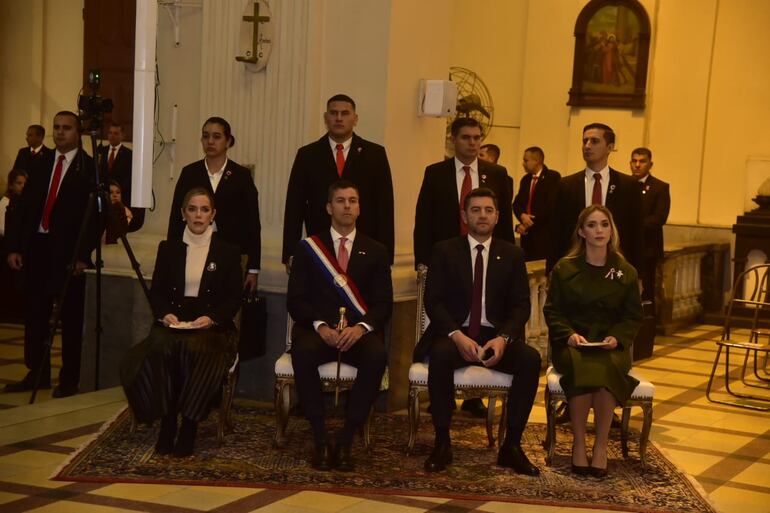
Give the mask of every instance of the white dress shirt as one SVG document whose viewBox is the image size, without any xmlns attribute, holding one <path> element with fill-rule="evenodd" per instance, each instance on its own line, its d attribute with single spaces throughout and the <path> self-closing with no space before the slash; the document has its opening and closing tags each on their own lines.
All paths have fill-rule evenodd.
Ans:
<svg viewBox="0 0 770 513">
<path fill-rule="evenodd" d="M 592 206 L 593 189 L 595 180 L 594 175 L 597 172 L 589 168 L 586 168 L 585 173 L 585 207 Z M 609 166 L 605 166 L 602 170 L 598 171 L 601 175 L 602 201 L 602 205 L 606 205 L 607 194 L 609 186 Z"/>
<path fill-rule="evenodd" d="M 204 164 L 213 190 L 216 194 L 216 191 L 226 168 L 229 159 L 226 158 L 221 169 L 213 173 L 210 170 L 206 159 L 204 159 Z"/>
<path fill-rule="evenodd" d="M 336 158 L 337 150 L 336 148 L 337 144 L 343 144 L 343 154 L 346 162 L 348 157 L 349 151 L 352 144 L 352 136 L 345 141 L 341 143 L 336 142 L 330 137 L 328 138 L 331 148 L 334 159 L 336 163 Z"/>
</svg>

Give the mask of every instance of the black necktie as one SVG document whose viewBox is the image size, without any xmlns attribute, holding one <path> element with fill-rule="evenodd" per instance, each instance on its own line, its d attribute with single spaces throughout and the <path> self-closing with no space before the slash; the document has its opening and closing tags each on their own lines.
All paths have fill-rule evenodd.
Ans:
<svg viewBox="0 0 770 513">
<path fill-rule="evenodd" d="M 484 274 L 483 269 L 483 251 L 484 247 L 481 243 L 476 246 L 477 254 L 475 259 L 473 288 L 469 324 L 469 336 L 474 340 L 480 335 L 481 321 L 483 278 Z"/>
</svg>

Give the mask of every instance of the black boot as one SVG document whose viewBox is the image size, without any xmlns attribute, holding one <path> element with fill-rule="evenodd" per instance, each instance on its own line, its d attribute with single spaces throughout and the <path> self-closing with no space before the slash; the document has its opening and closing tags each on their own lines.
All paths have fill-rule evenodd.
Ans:
<svg viewBox="0 0 770 513">
<path fill-rule="evenodd" d="M 193 452 L 194 443 L 197 432 L 198 422 L 185 418 L 183 418 L 176 444 L 173 453 L 175 457 L 185 457 L 191 455 Z"/>
<path fill-rule="evenodd" d="M 174 440 L 176 436 L 177 428 L 177 414 L 170 414 L 163 417 L 162 416 L 159 436 L 155 446 L 155 452 L 160 455 L 166 455 L 172 453 L 174 446 Z"/>
</svg>

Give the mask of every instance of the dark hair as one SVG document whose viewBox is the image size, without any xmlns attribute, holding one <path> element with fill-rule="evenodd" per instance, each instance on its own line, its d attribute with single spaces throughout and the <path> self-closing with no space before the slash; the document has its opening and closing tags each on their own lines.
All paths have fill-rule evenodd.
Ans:
<svg viewBox="0 0 770 513">
<path fill-rule="evenodd" d="M 81 127 L 81 121 L 79 115 L 71 111 L 65 110 L 56 113 L 54 117 L 65 116 L 69 116 L 74 118 L 75 120 L 75 124 L 76 128 L 80 131 Z"/>
<path fill-rule="evenodd" d="M 229 143 L 228 148 L 235 146 L 235 139 L 231 132 L 231 127 L 229 123 L 221 117 L 215 116 L 207 119 L 202 126 L 202 130 L 208 124 L 217 124 L 222 126 L 225 137 L 227 137 Z"/>
<path fill-rule="evenodd" d="M 215 209 L 215 205 L 214 198 L 212 194 L 208 189 L 201 187 L 196 187 L 189 190 L 185 195 L 182 204 L 182 209 L 184 209 L 189 203 L 192 197 L 201 195 L 205 196 L 209 199 L 212 209 Z"/>
<path fill-rule="evenodd" d="M 470 204 L 470 200 L 473 198 L 487 197 L 492 198 L 494 205 L 497 210 L 498 204 L 497 197 L 493 190 L 485 187 L 480 187 L 470 191 L 464 198 L 463 210 L 467 211 Z"/>
<path fill-rule="evenodd" d="M 117 122 L 112 121 L 114 122 L 109 123 L 108 128 L 110 128 L 115 127 L 120 129 L 122 133 L 123 128 L 122 124 Z"/>
<path fill-rule="evenodd" d="M 355 190 L 360 197 L 360 192 L 358 187 L 351 181 L 344 179 L 334 181 L 329 187 L 327 195 L 327 202 L 331 203 L 334 197 L 334 193 L 338 190 L 351 188 Z"/>
<path fill-rule="evenodd" d="M 483 136 L 483 130 L 478 120 L 468 117 L 458 117 L 452 122 L 450 131 L 452 136 L 455 137 L 457 136 L 461 128 L 468 126 L 469 127 L 477 127 L 481 130 Z"/>
<path fill-rule="evenodd" d="M 542 149 L 540 147 L 536 146 L 532 146 L 525 149 L 525 153 L 530 153 L 538 156 L 538 157 L 541 162 L 544 161 L 544 153 Z"/>
<path fill-rule="evenodd" d="M 116 186 L 121 192 L 122 194 L 122 187 L 119 182 L 113 179 L 111 179 L 110 181 L 109 179 L 108 185 L 109 187 L 114 186 Z"/>
<path fill-rule="evenodd" d="M 39 135 L 37 136 L 44 137 L 45 135 L 45 128 L 41 125 L 37 124 L 33 124 L 28 127 L 28 129 L 32 129 L 34 131 Z"/>
<path fill-rule="evenodd" d="M 615 134 L 612 128 L 605 124 L 599 123 L 592 123 L 587 125 L 583 129 L 583 133 L 591 129 L 598 129 L 603 130 L 603 137 L 607 144 L 615 144 Z"/>
<path fill-rule="evenodd" d="M 19 176 L 23 176 L 25 179 L 29 177 L 26 171 L 22 169 L 12 169 L 7 176 L 7 188 L 5 194 L 5 196 L 9 197 L 10 187 L 12 183 L 16 181 Z"/>
<path fill-rule="evenodd" d="M 328 111 L 331 102 L 345 102 L 350 103 L 354 112 L 356 109 L 356 105 L 354 100 L 350 96 L 343 94 L 335 94 L 327 100 L 326 107 Z"/>
<path fill-rule="evenodd" d="M 650 162 L 652 161 L 652 153 L 650 149 L 645 147 L 639 147 L 634 149 L 631 153 L 632 158 L 635 154 L 641 155 L 645 155 Z"/>
<path fill-rule="evenodd" d="M 489 152 L 493 153 L 495 156 L 495 160 L 499 160 L 501 153 L 500 147 L 494 144 L 485 144 L 480 147 L 480 150 L 486 149 Z"/>
</svg>

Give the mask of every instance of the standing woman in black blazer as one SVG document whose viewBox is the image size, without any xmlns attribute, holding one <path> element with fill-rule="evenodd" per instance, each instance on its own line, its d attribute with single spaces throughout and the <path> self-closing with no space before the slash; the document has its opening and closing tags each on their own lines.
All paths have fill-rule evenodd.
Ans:
<svg viewBox="0 0 770 513">
<path fill-rule="evenodd" d="M 234 361 L 237 349 L 237 339 L 233 319 L 240 305 L 241 287 L 240 255 L 237 247 L 225 242 L 212 228 L 215 212 L 213 196 L 205 189 L 196 187 L 185 195 L 181 212 L 186 224 L 182 237 L 161 242 L 157 254 L 150 295 L 155 322 L 148 337 L 129 351 L 121 366 L 121 381 L 133 412 L 138 422 L 151 422 L 161 417 L 160 433 L 155 448 L 158 454 L 173 454 L 180 457 L 192 454 L 198 423 L 207 417 L 213 399 L 221 390 L 224 377 Z M 177 434 L 177 421 L 180 414 L 183 419 Z"/>
<path fill-rule="evenodd" d="M 235 139 L 231 132 L 230 124 L 220 116 L 207 119 L 202 128 L 201 144 L 206 157 L 183 168 L 175 189 L 169 221 L 167 239 L 180 238 L 186 225 L 180 214 L 183 197 L 193 188 L 200 187 L 208 190 L 219 206 L 214 228 L 222 239 L 239 247 L 241 255 L 247 255 L 246 274 L 243 287 L 253 294 L 257 292 L 257 278 L 260 267 L 261 251 L 261 229 L 258 200 L 258 192 L 248 169 L 227 158 L 227 150 L 235 144 Z"/>
</svg>

